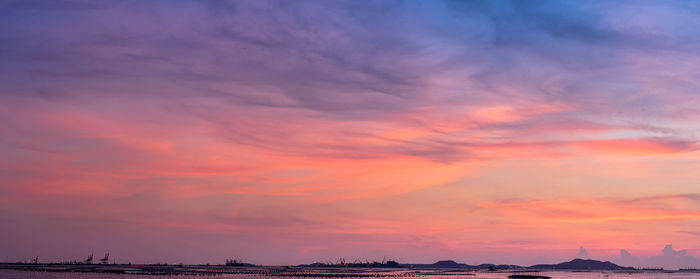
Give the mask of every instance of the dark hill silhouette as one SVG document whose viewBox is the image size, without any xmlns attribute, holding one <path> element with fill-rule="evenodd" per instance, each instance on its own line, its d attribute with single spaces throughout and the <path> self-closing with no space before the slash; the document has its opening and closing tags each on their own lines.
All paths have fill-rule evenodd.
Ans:
<svg viewBox="0 0 700 279">
<path fill-rule="evenodd" d="M 634 268 L 629 267 L 625 267 L 619 266 L 611 262 L 607 261 L 604 262 L 595 260 L 574 259 L 574 260 L 557 264 L 540 264 L 531 266 L 528 268 L 535 269 L 544 269 L 567 270 L 633 270 Z"/>
<path fill-rule="evenodd" d="M 412 268 L 441 269 L 460 269 L 483 270 L 514 270 L 525 269 L 525 267 L 514 265 L 500 265 L 488 264 L 470 265 L 462 263 L 458 263 L 452 260 L 443 260 L 430 264 L 400 264 L 394 261 L 381 262 L 349 263 L 342 262 L 340 263 L 315 263 L 307 265 L 299 265 L 296 267 L 376 267 L 399 268 L 399 267 Z M 634 270 L 634 268 L 620 266 L 608 261 L 601 261 L 586 259 L 574 259 L 574 260 L 557 264 L 540 264 L 527 267 L 527 269 L 552 270 Z"/>
<path fill-rule="evenodd" d="M 439 261 L 429 265 L 429 267 L 434 268 L 470 268 L 470 266 L 466 264 L 458 263 L 454 261 L 450 260 L 442 260 L 444 261 Z"/>
</svg>

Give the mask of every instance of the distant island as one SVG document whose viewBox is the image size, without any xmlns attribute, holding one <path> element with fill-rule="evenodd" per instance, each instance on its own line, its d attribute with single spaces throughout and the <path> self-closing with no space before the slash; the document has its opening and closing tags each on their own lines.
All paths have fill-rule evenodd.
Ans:
<svg viewBox="0 0 700 279">
<path fill-rule="evenodd" d="M 575 259 L 568 262 L 564 262 L 557 264 L 539 264 L 531 266 L 525 266 L 501 264 L 487 264 L 471 265 L 462 263 L 458 263 L 452 260 L 444 260 L 429 264 L 400 264 L 396 261 L 355 263 L 347 263 L 341 259 L 341 261 L 334 263 L 317 263 L 305 265 L 299 265 L 296 267 L 362 267 L 385 268 L 399 268 L 422 269 L 461 269 L 482 270 L 486 269 L 493 270 L 529 269 L 546 270 L 635 270 L 631 267 L 623 267 L 608 261 L 600 261 L 588 259 Z"/>
<path fill-rule="evenodd" d="M 529 267 L 530 269 L 553 270 L 635 270 L 635 268 L 629 267 L 623 267 L 608 261 L 601 261 L 586 259 L 574 259 L 574 260 L 557 264 L 542 264 L 534 265 Z"/>
<path fill-rule="evenodd" d="M 470 265 L 462 263 L 458 263 L 452 260 L 442 260 L 444 261 L 439 261 L 432 264 L 408 264 L 404 266 L 411 268 L 424 268 L 447 269 L 472 269 L 476 270 L 485 269 L 520 269 L 524 267 L 513 265 L 498 264 L 500 265 L 492 264 L 488 264 Z"/>
<path fill-rule="evenodd" d="M 507 271 L 520 272 L 558 270 L 586 271 L 591 270 L 635 270 L 634 268 L 620 266 L 613 263 L 594 260 L 577 259 L 557 264 L 541 264 L 525 267 L 516 265 L 488 264 L 470 265 L 449 260 L 438 261 L 432 264 L 401 264 L 396 261 L 353 262 L 349 263 L 342 258 L 336 262 L 318 263 L 293 266 L 262 266 L 245 263 L 239 260 L 226 260 L 225 264 L 214 265 L 206 264 L 195 265 L 141 264 L 109 264 L 104 261 L 97 264 L 85 262 L 51 263 L 39 263 L 36 258 L 30 263 L 0 263 L 0 269 L 9 269 L 29 271 L 56 272 L 78 272 L 103 273 L 153 275 L 206 275 L 229 274 L 258 274 L 267 276 L 288 277 L 300 276 L 305 277 L 342 278 L 352 275 L 354 277 L 386 277 L 388 273 L 405 270 L 405 274 L 414 277 L 429 275 L 457 276 L 479 271 Z M 383 268 L 387 271 L 379 271 Z"/>
</svg>

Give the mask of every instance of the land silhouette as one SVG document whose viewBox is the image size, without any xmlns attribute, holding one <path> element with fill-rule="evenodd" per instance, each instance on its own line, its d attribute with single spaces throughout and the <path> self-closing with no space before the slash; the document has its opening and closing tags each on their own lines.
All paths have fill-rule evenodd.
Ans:
<svg viewBox="0 0 700 279">
<path fill-rule="evenodd" d="M 662 255 L 643 259 L 634 256 L 626 250 L 621 250 L 618 260 L 624 264 L 620 265 L 612 262 L 590 259 L 587 251 L 582 246 L 574 260 L 552 264 L 538 264 L 527 266 L 488 263 L 472 265 L 449 260 L 443 260 L 428 264 L 400 263 L 394 260 L 368 261 L 347 261 L 344 257 L 334 261 L 317 262 L 290 266 L 270 266 L 247 263 L 239 259 L 226 259 L 223 264 L 200 264 L 194 265 L 158 263 L 152 264 L 124 264 L 110 263 L 110 254 L 106 253 L 99 261 L 94 261 L 94 255 L 90 254 L 85 260 L 49 263 L 41 262 L 37 256 L 28 261 L 9 263 L 0 263 L 0 269 L 49 272 L 76 272 L 157 275 L 206 275 L 229 274 L 247 274 L 284 277 L 320 277 L 329 278 L 352 277 L 418 277 L 430 275 L 462 275 L 472 272 L 513 272 L 517 274 L 524 272 L 551 271 L 603 271 L 640 272 L 659 271 L 670 272 L 659 265 L 655 267 L 654 263 L 672 264 L 679 271 L 700 273 L 700 262 L 697 258 L 687 255 L 687 250 L 674 250 L 671 245 L 666 245 L 662 251 Z M 635 263 L 638 265 L 627 265 L 623 263 Z"/>
<path fill-rule="evenodd" d="M 418 277 L 430 275 L 452 276 L 463 275 L 472 272 L 494 271 L 509 272 L 560 270 L 609 270 L 634 271 L 634 268 L 619 266 L 613 263 L 593 260 L 575 259 L 571 261 L 557 264 L 544 264 L 525 267 L 516 265 L 488 264 L 470 265 L 449 260 L 440 261 L 430 264 L 402 264 L 392 260 L 384 261 L 346 263 L 343 258 L 333 263 L 316 263 L 291 266 L 263 266 L 247 263 L 237 260 L 226 260 L 225 264 L 216 265 L 202 264 L 196 265 L 170 264 L 110 264 L 103 261 L 99 263 L 92 263 L 92 261 L 60 263 L 40 263 L 36 261 L 25 263 L 0 263 L 0 269 L 10 269 L 27 271 L 97 273 L 149 275 L 209 275 L 232 274 L 245 274 L 284 277 L 314 277 L 333 278 L 356 277 Z"/>
</svg>

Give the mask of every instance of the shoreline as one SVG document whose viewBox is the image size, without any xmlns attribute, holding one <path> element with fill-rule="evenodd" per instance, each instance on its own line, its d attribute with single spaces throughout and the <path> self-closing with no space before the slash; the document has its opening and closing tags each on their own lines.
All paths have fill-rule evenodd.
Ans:
<svg viewBox="0 0 700 279">
<path fill-rule="evenodd" d="M 700 270 L 579 270 L 507 269 L 488 271 L 490 270 L 443 268 L 410 268 L 406 267 L 392 268 L 327 267 L 250 266 L 200 265 L 129 264 L 72 264 L 50 263 L 42 264 L 0 263 L 0 270 L 14 270 L 34 272 L 79 273 L 92 273 L 138 275 L 193 275 L 197 276 L 206 275 L 245 275 L 261 277 L 284 277 L 317 278 L 407 278 L 433 276 L 473 276 L 477 273 L 500 273 L 507 274 L 517 272 L 599 272 L 622 273 L 700 273 Z"/>
</svg>

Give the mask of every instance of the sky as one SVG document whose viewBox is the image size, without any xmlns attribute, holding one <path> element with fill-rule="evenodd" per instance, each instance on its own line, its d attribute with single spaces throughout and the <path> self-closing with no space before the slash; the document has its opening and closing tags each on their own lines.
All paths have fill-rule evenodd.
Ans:
<svg viewBox="0 0 700 279">
<path fill-rule="evenodd" d="M 0 261 L 28 260 L 38 255 L 41 261 L 83 260 L 88 255 L 109 252 L 117 262 L 220 263 L 229 257 L 256 264 L 296 264 L 320 261 L 393 259 L 403 263 L 427 263 L 447 259 L 470 264 L 487 263 L 532 264 L 570 260 L 582 251 L 592 259 L 615 259 L 638 265 L 663 265 L 653 260 L 679 256 L 700 267 L 700 75 L 700 2 L 694 1 L 244 1 L 6 1 L 0 1 Z"/>
</svg>

